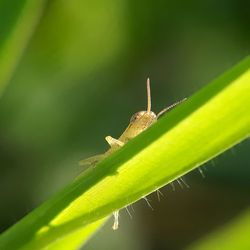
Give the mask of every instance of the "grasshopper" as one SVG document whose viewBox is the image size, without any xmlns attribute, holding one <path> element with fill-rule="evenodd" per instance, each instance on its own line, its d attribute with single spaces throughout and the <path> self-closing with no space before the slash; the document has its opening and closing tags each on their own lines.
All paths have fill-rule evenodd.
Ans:
<svg viewBox="0 0 250 250">
<path fill-rule="evenodd" d="M 136 113 L 131 117 L 129 125 L 118 139 L 116 139 L 110 136 L 106 136 L 105 139 L 108 143 L 110 147 L 105 153 L 93 156 L 89 158 L 80 161 L 80 166 L 94 166 L 100 161 L 110 155 L 116 151 L 129 141 L 148 128 L 157 121 L 160 116 L 169 111 L 181 103 L 186 100 L 186 98 L 171 105 L 167 107 L 162 110 L 157 114 L 151 111 L 151 99 L 150 80 L 148 77 L 146 82 L 147 88 L 147 111 L 140 111 Z M 114 230 L 118 229 L 119 223 L 118 216 L 119 218 L 119 211 L 116 211 L 113 213 L 114 217 L 113 231 Z"/>
</svg>

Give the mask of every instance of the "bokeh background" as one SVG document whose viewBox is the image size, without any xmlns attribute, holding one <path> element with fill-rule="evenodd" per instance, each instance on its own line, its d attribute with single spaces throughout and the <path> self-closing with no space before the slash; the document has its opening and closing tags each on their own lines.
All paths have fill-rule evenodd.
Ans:
<svg viewBox="0 0 250 250">
<path fill-rule="evenodd" d="M 47 2 L 38 24 L 0 101 L 0 233 L 67 184 L 81 171 L 78 160 L 105 151 L 108 147 L 104 139 L 106 135 L 118 137 L 125 128 L 132 114 L 145 108 L 146 102 L 145 80 L 150 75 L 152 88 L 153 108 L 156 112 L 176 101 L 189 96 L 249 54 L 250 49 L 249 14 L 250 5 L 248 0 L 195 1 L 111 0 L 103 1 L 53 0 Z M 153 250 L 182 249 L 203 236 L 228 222 L 249 206 L 250 176 L 249 141 L 245 141 L 202 167 L 205 178 L 196 170 L 186 176 L 185 180 L 189 187 L 181 186 L 176 182 L 174 191 L 170 185 L 160 190 L 164 195 L 159 202 L 156 194 L 149 195 L 149 199 L 154 211 L 143 200 L 130 207 L 131 219 L 126 210 L 121 213 L 120 228 L 116 233 L 111 230 L 112 221 L 108 222 L 89 242 L 86 249 L 108 249 Z M 2 14 L 0 26 L 4 27 L 10 18 Z"/>
</svg>

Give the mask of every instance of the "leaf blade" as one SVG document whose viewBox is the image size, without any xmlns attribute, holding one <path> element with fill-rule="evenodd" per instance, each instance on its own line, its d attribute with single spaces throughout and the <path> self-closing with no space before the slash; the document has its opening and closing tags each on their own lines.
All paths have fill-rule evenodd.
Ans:
<svg viewBox="0 0 250 250">
<path fill-rule="evenodd" d="M 0 248 L 24 246 L 28 244 L 37 244 L 44 248 L 56 239 L 106 216 L 112 212 L 125 206 L 139 199 L 188 172 L 224 151 L 249 136 L 250 132 L 250 118 L 249 114 L 250 104 L 250 58 L 248 57 L 242 62 L 204 88 L 183 104 L 162 118 L 159 122 L 127 144 L 120 150 L 101 162 L 94 168 L 88 170 L 79 178 L 54 197 L 45 203 L 3 234 L 0 238 Z M 43 230 L 49 225 L 54 229 Z"/>
</svg>

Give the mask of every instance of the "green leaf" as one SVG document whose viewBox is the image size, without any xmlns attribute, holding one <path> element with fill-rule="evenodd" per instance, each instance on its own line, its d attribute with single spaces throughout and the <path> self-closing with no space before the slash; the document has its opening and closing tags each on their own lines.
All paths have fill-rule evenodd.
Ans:
<svg viewBox="0 0 250 250">
<path fill-rule="evenodd" d="M 45 0 L 22 0 L 16 1 L 2 0 L 0 3 L 0 69 L 0 95 L 1 95 L 15 68 L 26 46 L 41 15 L 41 14 Z"/>
<path fill-rule="evenodd" d="M 225 250 L 246 249 L 250 249 L 250 242 L 249 238 L 250 232 L 250 209 L 249 209 L 243 213 L 227 225 L 219 229 L 205 237 L 205 238 L 198 241 L 191 245 L 187 250 Z"/>
<path fill-rule="evenodd" d="M 81 228 L 78 230 L 62 238 L 58 238 L 51 243 L 51 244 L 46 246 L 46 250 L 52 250 L 59 249 L 57 250 L 65 249 L 65 245 L 66 246 L 67 250 L 71 250 L 78 249 L 80 248 L 82 244 L 87 242 L 94 232 L 103 225 L 106 220 L 107 219 L 101 219 Z M 32 241 L 31 243 L 26 245 L 25 248 L 28 249 L 37 249 L 41 248 L 39 242 Z"/>
<path fill-rule="evenodd" d="M 138 200 L 150 193 L 206 162 L 249 136 L 250 132 L 250 59 L 249 57 L 234 67 L 234 68 L 208 85 L 181 105 L 166 115 L 153 126 L 127 144 L 120 150 L 101 162 L 95 167 L 89 169 L 59 193 L 36 209 L 0 236 L 0 249 L 29 249 L 31 245 L 45 247 L 60 239 L 108 215 L 112 212 Z"/>
</svg>

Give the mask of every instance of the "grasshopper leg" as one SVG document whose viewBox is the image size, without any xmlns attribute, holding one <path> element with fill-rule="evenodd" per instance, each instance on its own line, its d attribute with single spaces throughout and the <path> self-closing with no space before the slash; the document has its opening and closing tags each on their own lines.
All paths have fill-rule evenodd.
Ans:
<svg viewBox="0 0 250 250">
<path fill-rule="evenodd" d="M 106 136 L 105 139 L 111 147 L 113 146 L 117 146 L 121 147 L 125 144 L 123 142 L 114 138 L 110 136 Z"/>
<path fill-rule="evenodd" d="M 97 155 L 81 160 L 79 163 L 80 166 L 91 166 L 95 165 L 101 160 L 105 157 L 104 156 L 103 154 L 98 154 L 100 155 Z"/>
<path fill-rule="evenodd" d="M 119 225 L 119 211 L 115 211 L 114 213 L 113 211 L 114 218 L 114 222 L 112 228 L 113 230 L 117 230 Z"/>
</svg>

